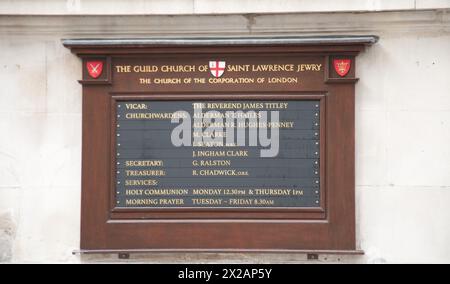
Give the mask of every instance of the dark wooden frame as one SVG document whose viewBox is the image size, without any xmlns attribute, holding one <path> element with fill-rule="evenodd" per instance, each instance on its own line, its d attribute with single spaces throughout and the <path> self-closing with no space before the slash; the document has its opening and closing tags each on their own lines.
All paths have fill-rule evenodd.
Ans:
<svg viewBox="0 0 450 284">
<path fill-rule="evenodd" d="M 205 93 L 188 91 L 182 94 L 169 92 L 163 94 L 134 92 L 118 94 L 114 88 L 113 78 L 109 77 L 107 81 L 96 83 L 83 79 L 83 122 L 82 197 L 81 222 L 81 248 L 83 252 L 134 252 L 189 251 L 298 252 L 319 251 L 356 253 L 355 222 L 355 135 L 355 64 L 345 78 L 334 78 L 329 63 L 333 56 L 344 56 L 353 58 L 353 65 L 357 55 L 368 43 L 346 42 L 333 44 L 287 44 L 248 46 L 175 46 L 147 46 L 119 44 L 109 46 L 101 45 L 70 45 L 71 51 L 83 58 L 105 58 L 109 65 L 115 56 L 124 57 L 145 56 L 151 54 L 181 54 L 185 56 L 200 54 L 289 54 L 311 55 L 323 57 L 325 68 L 323 82 L 316 90 L 287 91 L 281 96 L 272 96 L 267 90 L 256 93 L 245 92 L 232 98 L 225 92 L 217 92 L 213 99 L 285 99 L 321 99 L 321 127 L 320 164 L 322 192 L 327 192 L 321 195 L 321 210 L 303 208 L 276 210 L 229 210 L 206 210 L 209 216 L 201 215 L 205 210 L 168 209 L 160 210 L 113 209 L 111 195 L 115 169 L 114 140 L 115 121 L 113 117 L 115 100 L 126 99 L 185 100 L 198 99 L 212 99 Z"/>
</svg>

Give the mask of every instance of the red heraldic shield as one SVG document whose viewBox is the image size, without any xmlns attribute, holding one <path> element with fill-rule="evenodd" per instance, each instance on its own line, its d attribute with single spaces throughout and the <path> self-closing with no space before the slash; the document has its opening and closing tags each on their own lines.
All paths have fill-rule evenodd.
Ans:
<svg viewBox="0 0 450 284">
<path fill-rule="evenodd" d="M 103 69 L 103 62 L 101 61 L 89 61 L 86 63 L 87 71 L 88 69 L 88 73 L 92 78 L 96 79 L 101 76 Z"/>
<path fill-rule="evenodd" d="M 212 75 L 217 78 L 221 77 L 225 71 L 226 63 L 225 61 L 209 61 L 209 68 Z"/>
<path fill-rule="evenodd" d="M 334 68 L 338 75 L 342 77 L 346 76 L 348 73 L 350 69 L 351 65 L 351 60 L 349 59 L 334 59 L 333 62 Z"/>
</svg>

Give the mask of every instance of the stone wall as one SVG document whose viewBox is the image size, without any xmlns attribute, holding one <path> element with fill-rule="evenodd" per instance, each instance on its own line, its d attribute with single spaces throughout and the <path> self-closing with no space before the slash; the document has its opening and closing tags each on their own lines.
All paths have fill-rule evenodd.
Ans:
<svg viewBox="0 0 450 284">
<path fill-rule="evenodd" d="M 165 0 L 133 0 L 132 6 L 128 0 L 115 0 L 113 6 L 104 0 L 45 0 L 41 1 L 29 0 L 2 0 L 0 4 L 0 14 L 31 15 L 96 15 L 100 14 L 117 15 L 169 15 L 212 14 L 277 13 L 320 12 L 375 11 L 414 10 L 450 8 L 450 0 L 363 0 L 318 0 L 314 1 L 306 0 L 203 0 L 171 0 L 169 6 Z"/>
</svg>

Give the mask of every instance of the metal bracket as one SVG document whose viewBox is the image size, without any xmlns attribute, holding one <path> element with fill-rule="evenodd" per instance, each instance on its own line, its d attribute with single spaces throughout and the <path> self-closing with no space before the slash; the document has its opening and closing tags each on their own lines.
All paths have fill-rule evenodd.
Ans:
<svg viewBox="0 0 450 284">
<path fill-rule="evenodd" d="M 119 253 L 118 256 L 119 259 L 128 259 L 130 258 L 130 254 L 128 253 Z"/>
</svg>

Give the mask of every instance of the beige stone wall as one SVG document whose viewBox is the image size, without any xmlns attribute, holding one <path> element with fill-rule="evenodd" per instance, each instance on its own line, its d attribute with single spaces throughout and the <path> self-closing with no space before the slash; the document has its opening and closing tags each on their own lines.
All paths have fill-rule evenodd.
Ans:
<svg viewBox="0 0 450 284">
<path fill-rule="evenodd" d="M 53 0 L 38 8 L 33 1 L 17 1 L 17 5 L 11 6 L 12 1 L 0 1 L 0 14 L 26 14 L 21 16 L 0 16 L 0 262 L 90 262 L 117 261 L 116 256 L 79 257 L 71 254 L 79 245 L 79 229 L 81 173 L 81 87 L 77 82 L 81 72 L 81 61 L 61 45 L 61 38 L 187 36 L 371 34 L 380 35 L 380 41 L 358 57 L 358 75 L 361 79 L 357 86 L 356 132 L 357 150 L 356 156 L 357 230 L 358 246 L 367 252 L 365 256 L 321 256 L 320 262 L 450 262 L 450 130 L 450 13 L 449 9 L 416 10 L 426 4 L 446 5 L 449 1 L 397 1 L 412 6 L 403 11 L 350 13 L 298 13 L 235 15 L 115 16 L 28 16 L 29 13 L 68 14 L 68 3 L 80 4 L 85 13 L 90 13 L 88 1 L 59 1 Z M 131 261 L 148 262 L 306 262 L 303 254 L 155 254 L 134 256 Z M 373 4 L 367 10 L 375 10 L 391 1 L 366 1 Z M 200 1 L 180 1 L 196 4 L 197 9 L 215 9 Z M 267 5 L 268 12 L 286 8 L 295 1 L 280 1 L 286 3 L 277 8 Z M 361 1 L 342 1 L 348 3 L 346 11 Z M 247 1 L 241 1 L 243 12 L 247 11 Z M 139 1 L 146 8 L 149 1 Z M 395 10 L 404 8 L 383 6 Z"/>
<path fill-rule="evenodd" d="M 115 0 L 113 5 L 108 0 L 45 0 L 41 1 L 29 0 L 1 0 L 0 5 L 0 14 L 29 15 L 65 15 L 82 14 L 137 15 L 169 15 L 209 14 L 276 13 L 320 12 L 371 11 L 412 10 L 450 8 L 450 0 L 317 0 L 313 1 L 307 0 L 186 0 L 170 0 L 170 6 L 166 0 L 133 0 L 132 6 L 128 0 Z"/>
</svg>

